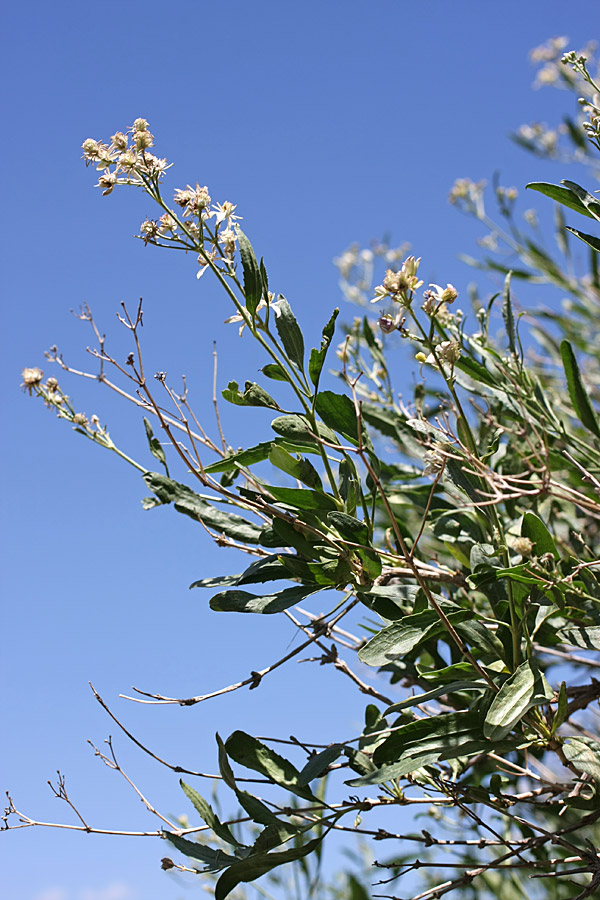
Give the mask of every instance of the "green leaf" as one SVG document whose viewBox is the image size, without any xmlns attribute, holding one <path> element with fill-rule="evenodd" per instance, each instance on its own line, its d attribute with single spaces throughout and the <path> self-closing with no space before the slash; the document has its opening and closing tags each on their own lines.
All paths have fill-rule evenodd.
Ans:
<svg viewBox="0 0 600 900">
<path fill-rule="evenodd" d="M 269 460 L 273 465 L 312 488 L 322 492 L 323 490 L 321 479 L 317 471 L 310 462 L 302 457 L 298 457 L 291 454 L 284 448 L 274 443 L 269 454 Z"/>
<path fill-rule="evenodd" d="M 165 468 L 167 477 L 169 473 L 164 450 L 158 439 L 154 435 L 150 422 L 145 416 L 143 420 L 149 447 L 151 453 Z"/>
<path fill-rule="evenodd" d="M 286 353 L 290 360 L 302 370 L 304 361 L 304 342 L 302 332 L 287 300 L 280 294 L 277 301 L 271 305 L 276 317 L 275 321 L 277 330 L 283 344 Z"/>
<path fill-rule="evenodd" d="M 502 643 L 495 633 L 478 620 L 457 623 L 455 627 L 460 636 L 468 642 L 471 648 L 471 652 L 478 658 L 484 657 L 489 663 L 498 660 L 503 660 L 505 655 L 505 650 Z"/>
<path fill-rule="evenodd" d="M 220 878 L 215 888 L 215 900 L 224 900 L 235 888 L 238 884 L 251 882 L 277 867 L 286 863 L 295 861 L 303 858 L 316 850 L 323 839 L 324 834 L 300 847 L 274 853 L 260 853 L 252 856 L 231 866 Z"/>
<path fill-rule="evenodd" d="M 277 501 L 295 509 L 314 510 L 330 510 L 337 509 L 338 505 L 334 497 L 331 495 L 312 490 L 295 488 L 289 488 L 269 486 L 268 491 Z"/>
<path fill-rule="evenodd" d="M 351 542 L 361 544 L 369 544 L 369 535 L 367 526 L 362 522 L 347 514 L 339 511 L 335 511 L 327 514 L 327 521 L 334 526 L 342 537 Z"/>
<path fill-rule="evenodd" d="M 255 313 L 263 294 L 263 282 L 257 260 L 250 242 L 238 225 L 236 228 L 243 270 L 244 286 L 244 293 L 246 300 L 246 308 L 253 317 Z"/>
<path fill-rule="evenodd" d="M 557 709 L 553 716 L 551 733 L 555 734 L 557 730 L 566 719 L 568 712 L 568 700 L 566 686 L 564 680 L 561 684 L 558 695 Z"/>
<path fill-rule="evenodd" d="M 302 601 L 311 594 L 321 589 L 320 586 L 307 586 L 288 588 L 274 594 L 262 595 L 256 595 L 240 590 L 229 590 L 221 592 L 213 596 L 210 601 L 210 606 L 214 611 L 271 614 L 280 612 Z"/>
<path fill-rule="evenodd" d="M 354 443 L 358 443 L 358 435 L 356 411 L 354 403 L 349 396 L 335 393 L 331 391 L 323 391 L 316 395 L 315 408 L 318 414 L 326 425 L 333 430 L 345 436 Z"/>
<path fill-rule="evenodd" d="M 241 573 L 239 574 L 209 577 L 195 581 L 190 585 L 190 589 L 197 588 L 209 588 L 213 589 L 219 587 L 223 587 L 237 585 L 241 576 Z"/>
<path fill-rule="evenodd" d="M 425 766 L 437 762 L 439 754 L 436 750 L 428 753 L 407 757 L 399 762 L 382 766 L 356 779 L 349 780 L 345 783 L 353 787 L 364 787 L 376 784 L 380 784 L 404 777 L 412 772 Z"/>
<path fill-rule="evenodd" d="M 173 502 L 177 511 L 203 523 L 208 527 L 235 540 L 253 544 L 260 543 L 262 528 L 236 514 L 219 509 L 195 493 L 187 486 L 174 481 L 160 474 L 148 472 L 143 477 L 147 486 L 159 499 L 164 505 Z"/>
<path fill-rule="evenodd" d="M 516 330 L 514 316 L 512 307 L 510 286 L 511 276 L 512 272 L 508 272 L 505 279 L 503 293 L 502 313 L 510 351 L 515 357 L 518 355 L 517 350 Z"/>
<path fill-rule="evenodd" d="M 575 355 L 571 345 L 567 340 L 562 340 L 560 347 L 560 351 L 566 378 L 569 395 L 575 412 L 582 424 L 597 437 L 600 437 L 600 429 L 598 425 L 596 415 L 592 407 L 585 387 L 582 381 Z"/>
<path fill-rule="evenodd" d="M 296 414 L 279 416 L 271 422 L 271 426 L 276 433 L 293 443 L 314 448 L 312 452 L 319 452 L 317 439 L 313 436 L 314 430 L 303 416 Z M 317 432 L 319 436 L 332 443 L 336 441 L 336 437 L 335 433 L 325 426 L 317 422 Z"/>
<path fill-rule="evenodd" d="M 408 697 L 401 701 L 392 705 L 385 710 L 385 715 L 393 714 L 422 703 L 426 703 L 438 697 L 462 691 L 482 691 L 487 689 L 487 684 L 482 681 L 474 681 L 457 681 L 442 685 L 425 692 Z"/>
<path fill-rule="evenodd" d="M 526 512 L 523 517 L 521 528 L 521 535 L 530 539 L 535 545 L 535 553 L 538 557 L 544 554 L 551 553 L 555 559 L 559 559 L 559 555 L 553 539 L 548 529 L 541 519 L 535 514 L 531 512 Z"/>
<path fill-rule="evenodd" d="M 293 764 L 258 740 L 245 732 L 237 730 L 225 741 L 225 749 L 229 757 L 241 765 L 258 772 L 274 783 L 297 795 L 306 800 L 315 800 L 314 795 L 306 785 L 300 782 L 300 773 Z"/>
<path fill-rule="evenodd" d="M 259 384 L 247 381 L 242 394 L 236 381 L 230 381 L 226 389 L 221 392 L 224 399 L 235 405 L 241 406 L 264 407 L 280 410 L 280 406 L 274 400 Z"/>
<path fill-rule="evenodd" d="M 288 382 L 290 378 L 283 367 L 275 363 L 271 364 L 268 364 L 262 367 L 260 371 L 267 377 L 273 380 Z"/>
<path fill-rule="evenodd" d="M 478 748 L 475 752 L 481 752 L 486 749 L 491 749 L 491 745 L 483 737 L 481 730 L 481 717 L 479 713 L 468 711 L 446 713 L 416 720 L 396 728 L 384 742 L 377 747 L 373 755 L 373 762 L 378 766 L 402 761 L 406 757 L 414 757 L 436 752 L 438 759 L 447 759 L 468 755 L 472 744 Z"/>
<path fill-rule="evenodd" d="M 267 459 L 273 445 L 272 441 L 263 442 L 250 448 L 232 454 L 205 467 L 204 471 L 209 474 L 231 471 L 263 461 Z"/>
<path fill-rule="evenodd" d="M 498 379 L 483 365 L 471 357 L 462 357 L 455 363 L 455 367 L 475 381 L 483 384 L 487 387 L 498 388 Z"/>
<path fill-rule="evenodd" d="M 333 744 L 320 752 L 311 756 L 307 763 L 299 774 L 299 783 L 302 785 L 307 785 L 316 778 L 322 777 L 326 772 L 328 767 L 342 754 L 344 747 L 340 744 Z"/>
<path fill-rule="evenodd" d="M 569 188 L 554 184 L 541 182 L 542 183 L 529 183 L 525 187 L 539 192 L 557 202 L 590 218 L 595 218 L 592 214 L 581 201 Z"/>
<path fill-rule="evenodd" d="M 595 219 L 600 220 L 600 201 L 592 194 L 576 183 L 568 180 L 562 180 L 562 184 L 566 187 L 582 202 L 586 209 Z"/>
<path fill-rule="evenodd" d="M 363 647 L 359 651 L 359 657 L 362 662 L 371 666 L 383 666 L 400 659 L 435 635 L 444 631 L 445 627 L 434 610 L 427 609 L 422 612 L 406 617 L 387 626 L 380 631 Z M 454 612 L 446 613 L 451 623 L 471 616 L 473 612 L 461 609 Z"/>
<path fill-rule="evenodd" d="M 227 825 L 221 823 L 219 819 L 208 802 L 193 788 L 180 779 L 180 784 L 184 792 L 202 818 L 205 823 L 211 828 L 213 832 L 225 842 L 235 846 L 241 846 L 239 841 L 234 837 Z"/>
<path fill-rule="evenodd" d="M 580 771 L 592 777 L 595 781 L 600 782 L 600 745 L 591 738 L 583 737 L 572 737 L 565 741 L 563 745 L 563 751 L 566 758 Z"/>
<path fill-rule="evenodd" d="M 598 237 L 590 235 L 568 226 L 566 226 L 566 229 L 595 250 L 595 251 L 600 252 L 600 240 Z"/>
<path fill-rule="evenodd" d="M 319 349 L 314 348 L 311 350 L 308 368 L 309 376 L 316 389 L 319 383 L 321 372 L 325 361 L 326 355 L 334 335 L 336 318 L 339 314 L 339 310 L 337 307 L 333 312 L 329 320 L 323 329 L 321 345 Z"/>
<path fill-rule="evenodd" d="M 527 659 L 504 684 L 496 695 L 485 718 L 484 727 L 484 736 L 491 740 L 500 741 L 505 737 L 532 707 L 546 702 L 553 697 L 553 692 L 542 673 Z"/>
<path fill-rule="evenodd" d="M 600 650 L 600 626 L 588 626 L 584 627 L 576 626 L 568 626 L 559 629 L 556 634 L 560 642 L 583 649 L 591 649 Z"/>
<path fill-rule="evenodd" d="M 205 871 L 210 871 L 214 872 L 229 866 L 238 861 L 236 857 L 230 855 L 218 849 L 214 849 L 200 843 L 188 840 L 180 836 L 170 832 L 163 832 L 165 837 L 175 848 L 188 857 L 201 861 L 206 865 Z"/>
</svg>

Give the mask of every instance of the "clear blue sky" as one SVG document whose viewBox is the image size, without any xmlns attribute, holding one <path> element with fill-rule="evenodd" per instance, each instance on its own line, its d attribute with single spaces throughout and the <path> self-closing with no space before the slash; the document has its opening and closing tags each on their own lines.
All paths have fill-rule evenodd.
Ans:
<svg viewBox="0 0 600 900">
<path fill-rule="evenodd" d="M 186 589 L 195 578 L 239 570 L 239 561 L 210 544 L 200 528 L 166 509 L 143 513 L 144 487 L 136 472 L 84 441 L 18 389 L 22 366 L 43 364 L 43 350 L 57 342 L 73 363 L 84 362 L 89 335 L 68 311 L 86 301 L 120 348 L 125 347 L 114 316 L 120 302 L 146 301 L 145 345 L 150 368 L 187 373 L 200 413 L 209 418 L 212 338 L 217 338 L 221 356 L 221 382 L 255 376 L 257 360 L 222 321 L 230 313 L 209 278 L 196 282 L 194 261 L 146 248 L 130 238 L 151 207 L 132 190 L 102 198 L 79 158 L 84 137 L 107 137 L 143 115 L 157 137 L 157 153 L 175 162 L 168 184 L 207 183 L 214 199 L 235 201 L 256 250 L 265 257 L 273 287 L 286 294 L 313 337 L 340 299 L 332 258 L 352 242 L 389 234 L 422 256 L 426 281 L 452 282 L 463 292 L 474 275 L 456 257 L 472 250 L 477 230 L 446 203 L 447 191 L 456 177 L 488 178 L 498 169 L 505 185 L 563 176 L 512 145 L 507 133 L 525 121 L 561 119 L 564 99 L 554 91 L 532 91 L 528 49 L 557 34 L 568 34 L 576 47 L 599 35 L 600 18 L 592 2 L 397 0 L 284 3 L 272 0 L 162 3 L 134 0 L 121 6 L 58 1 L 13 3 L 4 15 L 4 137 L 2 241 L 3 252 L 3 546 L 4 556 L 2 786 L 10 788 L 18 805 L 32 816 L 51 821 L 73 821 L 45 785 L 59 767 L 82 811 L 96 827 L 153 828 L 152 819 L 118 779 L 99 764 L 85 743 L 114 733 L 121 762 L 162 811 L 188 811 L 175 777 L 151 764 L 120 736 L 88 692 L 90 679 L 138 735 L 175 763 L 215 771 L 214 733 L 242 728 L 256 734 L 306 733 L 328 741 L 355 731 L 363 707 L 338 673 L 304 664 L 254 690 L 190 709 L 145 708 L 116 699 L 132 685 L 182 695 L 208 691 L 243 677 L 284 653 L 292 634 L 283 622 L 210 613 L 207 595 Z M 158 868 L 164 847 L 148 839 L 121 839 L 31 828 L 2 836 L 1 890 L 15 900 L 179 900 L 200 885 L 173 880 Z M 98 414 L 125 450 L 149 463 L 140 419 L 94 384 L 64 383 L 86 414 Z M 232 443 L 242 443 L 257 419 L 226 411 Z"/>
</svg>

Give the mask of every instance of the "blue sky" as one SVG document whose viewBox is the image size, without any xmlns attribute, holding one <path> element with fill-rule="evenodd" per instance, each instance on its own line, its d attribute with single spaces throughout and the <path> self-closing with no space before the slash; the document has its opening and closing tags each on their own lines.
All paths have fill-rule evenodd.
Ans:
<svg viewBox="0 0 600 900">
<path fill-rule="evenodd" d="M 328 741 L 356 731 L 363 705 L 336 672 L 306 664 L 289 668 L 284 678 L 192 709 L 146 708 L 116 699 L 133 686 L 182 695 L 217 689 L 284 654 L 292 635 L 284 623 L 210 613 L 205 595 L 187 590 L 194 579 L 239 570 L 240 561 L 214 547 L 190 521 L 165 509 L 143 512 L 139 500 L 147 493 L 136 472 L 83 440 L 18 389 L 22 366 L 44 364 L 43 350 L 56 342 L 74 364 L 86 364 L 87 331 L 68 311 L 87 301 L 120 352 L 126 347 L 115 316 L 121 302 L 145 298 L 145 349 L 150 369 L 187 373 L 197 410 L 209 420 L 212 339 L 218 339 L 221 383 L 255 377 L 259 357 L 222 320 L 231 313 L 209 279 L 196 280 L 194 261 L 146 248 L 131 238 L 151 206 L 132 189 L 103 198 L 79 158 L 82 139 L 107 136 L 146 116 L 157 139 L 157 153 L 175 163 L 167 179 L 171 189 L 198 181 L 209 186 L 213 199 L 237 202 L 245 230 L 268 266 L 272 286 L 287 295 L 313 339 L 341 298 L 332 259 L 350 243 L 390 234 L 394 242 L 410 241 L 428 281 L 453 283 L 463 292 L 474 276 L 456 257 L 472 250 L 479 231 L 446 203 L 449 187 L 457 177 L 489 178 L 498 170 L 503 183 L 521 187 L 530 180 L 557 180 L 565 175 L 512 145 L 507 134 L 527 120 L 559 121 L 567 100 L 555 91 L 531 91 L 530 48 L 557 34 L 568 34 L 575 48 L 598 35 L 599 17 L 589 2 L 438 0 L 284 4 L 269 0 L 164 4 L 133 0 L 121 8 L 59 1 L 53 4 L 15 3 L 5 12 L 3 62 L 6 83 L 2 236 L 5 349 L 2 358 L 4 392 L 3 489 L 4 677 L 2 775 L 19 808 L 44 821 L 74 821 L 45 785 L 60 768 L 71 794 L 96 827 L 150 828 L 153 821 L 119 779 L 100 765 L 86 743 L 114 734 L 121 763 L 163 812 L 187 812 L 176 778 L 153 764 L 119 736 L 90 693 L 89 680 L 155 751 L 184 766 L 215 770 L 214 732 L 242 728 L 256 734 L 304 733 Z M 46 829 L 25 829 L 3 836 L 6 857 L 0 877 L 5 896 L 26 900 L 177 900 L 199 886 L 170 878 L 158 868 L 165 848 L 150 839 L 95 837 Z M 140 417 L 93 384 L 61 380 L 83 411 L 98 414 L 124 450 L 149 465 Z M 223 410 L 232 444 L 260 431 L 254 412 Z M 355 311 L 347 304 L 341 312 L 349 320 Z"/>
</svg>

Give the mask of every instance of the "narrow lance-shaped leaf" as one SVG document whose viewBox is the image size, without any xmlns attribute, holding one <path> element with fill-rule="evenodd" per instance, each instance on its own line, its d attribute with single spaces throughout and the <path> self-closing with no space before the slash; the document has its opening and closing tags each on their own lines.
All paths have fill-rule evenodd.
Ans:
<svg viewBox="0 0 600 900">
<path fill-rule="evenodd" d="M 585 427 L 596 436 L 600 438 L 600 430 L 597 419 L 581 377 L 576 358 L 571 345 L 567 340 L 562 340 L 560 350 L 570 398 L 576 415 Z"/>
<path fill-rule="evenodd" d="M 245 467 L 266 460 L 274 443 L 268 440 L 250 448 L 232 454 L 214 463 L 205 466 L 204 471 L 209 474 L 231 471 L 241 467 Z"/>
<path fill-rule="evenodd" d="M 502 313 L 510 351 L 515 357 L 517 354 L 516 333 L 514 315 L 512 306 L 510 285 L 512 272 L 507 273 L 504 284 L 503 296 Z"/>
<path fill-rule="evenodd" d="M 592 214 L 581 201 L 568 187 L 542 182 L 534 182 L 526 185 L 526 188 L 539 192 L 553 200 L 587 217 L 594 218 Z"/>
<path fill-rule="evenodd" d="M 320 590 L 319 586 L 287 588 L 277 593 L 262 595 L 256 595 L 240 590 L 227 590 L 214 595 L 210 601 L 210 606 L 214 611 L 271 614 L 278 613 L 302 601 L 310 594 Z"/>
<path fill-rule="evenodd" d="M 246 307 L 251 315 L 254 316 L 262 296 L 263 292 L 263 281 L 257 260 L 250 242 L 242 230 L 238 226 L 236 229 L 242 264 L 244 281 L 244 292 L 246 300 Z"/>
<path fill-rule="evenodd" d="M 275 321 L 277 330 L 283 344 L 286 353 L 291 361 L 302 369 L 304 362 L 304 342 L 302 332 L 287 300 L 283 295 L 279 295 L 278 300 L 270 305 L 275 314 Z"/>
<path fill-rule="evenodd" d="M 158 473 L 147 472 L 143 477 L 147 485 L 163 504 L 174 503 L 176 510 L 228 537 L 247 543 L 259 544 L 262 528 L 238 515 L 218 508 L 202 497 L 196 494 L 187 486 L 174 481 Z"/>
<path fill-rule="evenodd" d="M 206 846 L 195 841 L 191 841 L 173 833 L 165 831 L 164 836 L 175 848 L 185 855 L 193 859 L 199 860 L 207 866 L 206 871 L 218 871 L 229 866 L 238 861 L 237 858 L 226 853 L 219 849 L 214 849 Z"/>
<path fill-rule="evenodd" d="M 302 785 L 307 785 L 314 779 L 322 776 L 327 770 L 328 766 L 336 760 L 343 752 L 343 745 L 339 744 L 332 744 L 310 758 L 300 773 L 298 782 Z"/>
<path fill-rule="evenodd" d="M 225 750 L 230 758 L 244 766 L 260 773 L 274 783 L 297 795 L 306 800 L 314 800 L 314 795 L 306 785 L 301 784 L 299 771 L 286 759 L 275 752 L 260 741 L 244 732 L 237 730 L 225 741 Z"/>
<path fill-rule="evenodd" d="M 566 226 L 567 230 L 573 234 L 585 243 L 589 245 L 594 251 L 600 252 L 600 238 L 588 234 L 568 226 Z"/>
<path fill-rule="evenodd" d="M 318 388 L 320 377 L 327 353 L 333 337 L 335 329 L 335 323 L 340 310 L 337 307 L 333 312 L 329 320 L 323 329 L 320 349 L 312 348 L 308 366 L 309 375 L 315 387 Z"/>
<path fill-rule="evenodd" d="M 272 853 L 259 853 L 232 865 L 220 878 L 215 888 L 215 900 L 223 900 L 241 883 L 247 883 L 255 880 L 278 866 L 301 859 L 313 852 L 318 848 L 324 836 L 323 834 L 300 847 L 292 848 L 288 850 Z"/>
<path fill-rule="evenodd" d="M 542 704 L 552 698 L 553 692 L 542 673 L 534 667 L 530 660 L 526 660 L 504 684 L 496 695 L 485 718 L 484 727 L 484 734 L 486 738 L 498 742 L 504 738 L 533 706 Z"/>
<path fill-rule="evenodd" d="M 582 202 L 586 209 L 596 220 L 600 220 L 600 201 L 592 194 L 576 183 L 566 179 L 561 182 Z"/>
<path fill-rule="evenodd" d="M 159 440 L 154 435 L 153 430 L 149 421 L 145 416 L 143 420 L 149 447 L 151 454 L 164 466 L 167 476 L 169 475 L 165 452 Z"/>
<path fill-rule="evenodd" d="M 193 788 L 180 779 L 180 784 L 184 792 L 204 821 L 212 830 L 213 832 L 225 842 L 235 846 L 241 846 L 240 843 L 234 836 L 227 825 L 221 823 L 219 819 L 208 802 Z"/>
<path fill-rule="evenodd" d="M 246 382 L 243 393 L 240 390 L 237 381 L 230 381 L 226 389 L 221 392 L 224 399 L 235 405 L 244 406 L 252 406 L 265 407 L 279 410 L 280 408 L 276 401 L 257 383 L 250 382 Z"/>
</svg>

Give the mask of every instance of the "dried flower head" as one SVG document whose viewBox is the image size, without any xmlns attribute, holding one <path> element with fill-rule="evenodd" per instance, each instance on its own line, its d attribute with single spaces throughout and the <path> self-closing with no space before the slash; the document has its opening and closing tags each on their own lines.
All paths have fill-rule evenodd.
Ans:
<svg viewBox="0 0 600 900">
<path fill-rule="evenodd" d="M 145 244 L 156 239 L 159 234 L 160 228 L 159 223 L 155 220 L 145 219 L 140 226 L 140 235 L 143 239 Z"/>
<path fill-rule="evenodd" d="M 43 377 L 43 371 L 38 367 L 25 367 L 22 372 L 22 378 L 23 380 L 21 386 L 31 395 L 34 388 L 39 386 Z"/>
<path fill-rule="evenodd" d="M 512 547 L 516 553 L 520 554 L 522 557 L 527 558 L 531 557 L 534 549 L 534 543 L 527 537 L 522 536 L 515 538 L 512 542 Z"/>
<path fill-rule="evenodd" d="M 84 413 L 76 413 L 73 417 L 72 421 L 76 426 L 80 426 L 84 427 L 88 425 L 88 420 Z"/>
<path fill-rule="evenodd" d="M 117 132 L 111 136 L 111 146 L 116 150 L 122 152 L 127 150 L 128 144 L 128 140 L 126 135 L 122 132 Z"/>
<path fill-rule="evenodd" d="M 137 118 L 134 122 L 132 127 L 132 131 L 139 133 L 147 131 L 149 125 L 148 121 L 142 118 Z"/>
<path fill-rule="evenodd" d="M 100 145 L 98 141 L 88 138 L 82 143 L 83 157 L 87 166 L 98 161 Z"/>
<path fill-rule="evenodd" d="M 434 475 L 436 476 L 442 473 L 446 464 L 446 457 L 443 452 L 443 445 L 436 442 L 430 449 L 425 452 L 423 457 L 426 464 L 423 474 L 426 475 Z"/>
<path fill-rule="evenodd" d="M 50 376 L 46 382 L 45 387 L 48 392 L 53 393 L 57 391 L 59 386 L 58 380 L 54 376 Z"/>
<path fill-rule="evenodd" d="M 441 342 L 436 348 L 436 355 L 443 361 L 453 364 L 457 362 L 461 354 L 460 342 L 453 340 Z"/>
<path fill-rule="evenodd" d="M 112 193 L 117 182 L 117 176 L 115 172 L 111 172 L 107 170 L 99 178 L 98 183 L 98 187 L 102 188 L 103 195 L 106 196 Z"/>
<path fill-rule="evenodd" d="M 458 298 L 458 292 L 452 284 L 448 283 L 445 289 L 436 284 L 430 284 L 430 288 L 435 298 L 439 302 L 449 304 L 453 303 Z"/>
<path fill-rule="evenodd" d="M 149 131 L 143 130 L 145 131 L 135 131 L 133 135 L 133 139 L 135 147 L 138 151 L 143 151 L 153 146 L 154 141 L 153 136 Z"/>
</svg>

